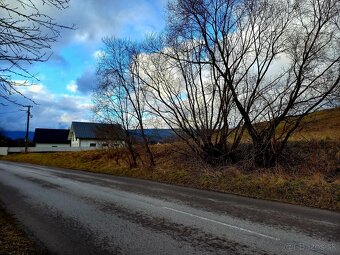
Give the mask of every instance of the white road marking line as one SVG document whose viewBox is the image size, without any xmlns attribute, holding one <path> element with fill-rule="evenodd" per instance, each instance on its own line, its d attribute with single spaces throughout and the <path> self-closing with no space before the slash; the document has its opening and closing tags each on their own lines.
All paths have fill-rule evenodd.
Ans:
<svg viewBox="0 0 340 255">
<path fill-rule="evenodd" d="M 280 241 L 280 239 L 278 238 L 263 234 L 253 231 L 239 227 L 232 225 L 228 224 L 218 221 L 203 217 L 189 213 L 171 208 L 167 207 L 163 207 L 161 208 L 165 209 L 180 213 L 194 217 L 207 221 L 219 224 L 232 228 L 242 231 L 257 235 L 263 237 L 278 241 Z"/>
</svg>

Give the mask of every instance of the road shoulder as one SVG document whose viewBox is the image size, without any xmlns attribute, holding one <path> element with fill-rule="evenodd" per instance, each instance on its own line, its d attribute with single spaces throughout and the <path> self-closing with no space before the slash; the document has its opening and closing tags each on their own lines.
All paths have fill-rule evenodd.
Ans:
<svg viewBox="0 0 340 255">
<path fill-rule="evenodd" d="M 7 212 L 2 204 L 0 202 L 0 254 L 23 255 L 32 255 L 30 254 L 46 255 L 49 253 L 37 243 L 34 239 L 29 237 L 27 233 L 24 232 L 22 228 L 19 224 L 14 217 Z"/>
</svg>

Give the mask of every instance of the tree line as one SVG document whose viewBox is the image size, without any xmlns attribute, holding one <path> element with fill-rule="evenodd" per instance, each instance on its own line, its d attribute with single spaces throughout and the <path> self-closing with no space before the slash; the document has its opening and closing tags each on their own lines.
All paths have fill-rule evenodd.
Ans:
<svg viewBox="0 0 340 255">
<path fill-rule="evenodd" d="M 252 157 L 256 166 L 263 167 L 274 166 L 291 136 L 297 129 L 306 115 L 324 106 L 339 106 L 339 90 L 340 51 L 339 24 L 340 2 L 335 0 L 309 0 L 305 1 L 285 0 L 177 0 L 168 2 L 167 11 L 167 25 L 165 31 L 158 35 L 149 35 L 143 42 L 139 42 L 111 37 L 103 39 L 104 47 L 98 66 L 99 83 L 94 95 L 95 111 L 99 119 L 109 122 L 120 123 L 126 132 L 128 146 L 135 165 L 136 157 L 128 130 L 136 127 L 141 129 L 145 148 L 151 167 L 155 164 L 144 129 L 154 121 L 170 128 L 198 155 L 209 162 L 216 163 L 235 162 L 242 137 L 247 133 L 252 141 Z"/>
</svg>

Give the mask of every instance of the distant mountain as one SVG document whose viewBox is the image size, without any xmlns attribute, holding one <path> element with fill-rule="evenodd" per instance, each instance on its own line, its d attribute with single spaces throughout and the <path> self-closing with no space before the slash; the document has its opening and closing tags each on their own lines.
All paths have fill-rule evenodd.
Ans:
<svg viewBox="0 0 340 255">
<path fill-rule="evenodd" d="M 149 142 L 153 143 L 164 142 L 171 139 L 175 137 L 175 133 L 170 129 L 145 129 L 144 131 L 147 138 L 148 138 Z M 141 130 L 137 129 L 138 130 L 130 130 L 129 133 L 139 142 L 143 141 L 142 140 L 142 135 Z"/>
<path fill-rule="evenodd" d="M 25 137 L 26 132 L 24 131 L 0 131 L 1 134 L 14 140 L 17 139 L 24 139 Z M 31 131 L 28 133 L 29 139 L 30 140 L 32 141 L 34 136 L 34 132 L 32 131 Z"/>
</svg>

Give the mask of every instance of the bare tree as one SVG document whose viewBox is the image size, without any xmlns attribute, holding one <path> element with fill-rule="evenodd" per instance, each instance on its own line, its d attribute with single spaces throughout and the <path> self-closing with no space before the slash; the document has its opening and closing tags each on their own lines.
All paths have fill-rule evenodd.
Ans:
<svg viewBox="0 0 340 255">
<path fill-rule="evenodd" d="M 99 73 L 106 81 L 105 87 L 100 91 L 104 94 L 109 92 L 114 97 L 121 97 L 112 100 L 121 100 L 120 105 L 118 105 L 114 102 L 119 109 L 113 109 L 113 111 L 121 111 L 121 115 L 125 115 L 124 120 L 125 124 L 130 123 L 134 123 L 136 128 L 140 129 L 145 150 L 148 156 L 149 166 L 154 167 L 155 163 L 153 155 L 151 151 L 147 137 L 145 133 L 144 122 L 147 113 L 145 107 L 145 102 L 138 73 L 139 69 L 137 60 L 140 53 L 140 48 L 138 44 L 128 40 L 123 40 L 112 38 L 107 38 L 103 40 L 105 46 L 104 53 L 101 58 L 99 66 Z M 127 131 L 133 127 L 130 126 L 125 125 Z"/>
<path fill-rule="evenodd" d="M 281 0 L 176 0 L 168 6 L 169 20 L 168 32 L 170 40 L 185 41 L 190 41 L 194 40 L 202 45 L 209 56 L 203 61 L 211 64 L 224 82 L 231 94 L 233 101 L 244 121 L 245 126 L 254 143 L 254 159 L 257 166 L 270 166 L 274 164 L 285 146 L 289 138 L 299 126 L 304 116 L 320 107 L 331 98 L 336 99 L 340 98 L 333 92 L 339 92 L 340 49 L 339 42 L 339 24 L 340 2 L 335 0 L 309 0 L 305 1 Z"/>
<path fill-rule="evenodd" d="M 206 62 L 207 53 L 201 43 L 194 40 L 181 41 L 173 40 L 162 44 L 163 38 L 151 38 L 146 44 L 148 48 L 147 52 L 155 52 L 142 55 L 139 60 L 144 88 L 148 104 L 155 115 L 159 117 L 181 138 L 189 145 L 192 150 L 212 164 L 235 160 L 235 151 L 240 142 L 243 133 L 242 116 L 232 114 L 235 109 L 230 92 L 221 76 L 217 71 L 215 67 Z"/>
<path fill-rule="evenodd" d="M 123 139 L 126 145 L 130 155 L 130 168 L 134 168 L 137 167 L 137 153 L 133 146 L 133 140 L 129 131 L 133 123 L 132 115 L 129 112 L 131 111 L 131 107 L 128 102 L 125 90 L 117 83 L 117 79 L 113 79 L 111 75 L 103 75 L 104 70 L 99 67 L 100 80 L 97 87 L 95 93 L 94 91 L 93 99 L 95 107 L 93 109 L 97 119 L 98 119 L 105 123 L 114 124 L 120 124 L 124 130 Z M 114 137 L 117 134 L 113 134 Z"/>
<path fill-rule="evenodd" d="M 47 51 L 51 49 L 51 43 L 55 42 L 60 35 L 60 30 L 64 28 L 73 28 L 56 23 L 48 14 L 41 13 L 41 7 L 47 6 L 61 10 L 68 7 L 69 0 L 39 0 L 35 1 L 29 0 L 0 0 L 0 68 L 0 97 L 6 100 L 15 103 L 10 96 L 13 94 L 19 94 L 23 96 L 17 87 L 28 85 L 32 81 L 37 80 L 34 74 L 30 72 L 28 66 L 33 63 L 47 61 L 50 55 Z"/>
</svg>

